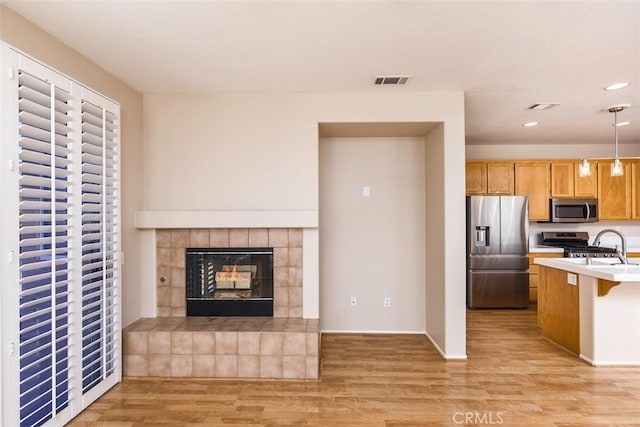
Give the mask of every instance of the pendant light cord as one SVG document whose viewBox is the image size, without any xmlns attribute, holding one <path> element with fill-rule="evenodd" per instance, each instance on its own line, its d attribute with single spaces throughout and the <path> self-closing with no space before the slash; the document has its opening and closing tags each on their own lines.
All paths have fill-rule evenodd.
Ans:
<svg viewBox="0 0 640 427">
<path fill-rule="evenodd" d="M 615 159 L 618 159 L 618 141 L 617 122 L 617 114 L 618 110 L 616 109 L 614 109 L 614 128 L 615 148 Z"/>
</svg>

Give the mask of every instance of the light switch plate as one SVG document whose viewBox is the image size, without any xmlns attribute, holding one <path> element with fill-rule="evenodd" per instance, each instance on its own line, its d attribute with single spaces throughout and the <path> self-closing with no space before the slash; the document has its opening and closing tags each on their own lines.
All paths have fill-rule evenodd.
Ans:
<svg viewBox="0 0 640 427">
<path fill-rule="evenodd" d="M 365 197 L 370 197 L 370 187 L 368 186 L 363 186 L 362 189 L 362 196 Z"/>
</svg>

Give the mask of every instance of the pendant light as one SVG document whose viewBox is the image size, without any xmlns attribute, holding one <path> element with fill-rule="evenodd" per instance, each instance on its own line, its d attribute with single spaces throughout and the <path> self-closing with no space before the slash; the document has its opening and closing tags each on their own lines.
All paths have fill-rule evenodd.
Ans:
<svg viewBox="0 0 640 427">
<path fill-rule="evenodd" d="M 617 119 L 617 113 L 624 110 L 625 106 L 621 105 L 610 107 L 608 111 L 614 113 L 614 128 L 615 150 L 615 156 L 614 161 L 611 165 L 611 176 L 623 176 L 624 172 L 624 167 L 618 156 L 618 139 L 617 130 L 618 126 Z"/>
<path fill-rule="evenodd" d="M 618 126 L 629 124 L 629 122 L 617 123 L 617 113 L 629 107 L 627 104 L 622 104 L 609 107 L 607 111 L 614 114 L 614 131 L 615 155 L 611 164 L 610 172 L 611 176 L 624 176 L 624 166 L 619 157 L 618 146 L 618 139 L 617 130 Z M 588 159 L 584 158 L 578 166 L 578 172 L 580 177 L 584 177 L 591 176 L 591 168 Z"/>
<path fill-rule="evenodd" d="M 579 175 L 580 177 L 584 177 L 591 176 L 591 170 L 589 161 L 587 159 L 583 159 L 579 165 Z"/>
</svg>

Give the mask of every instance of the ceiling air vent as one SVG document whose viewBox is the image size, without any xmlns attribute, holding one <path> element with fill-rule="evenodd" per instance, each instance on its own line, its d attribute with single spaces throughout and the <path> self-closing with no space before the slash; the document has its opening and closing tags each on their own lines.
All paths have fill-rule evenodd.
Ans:
<svg viewBox="0 0 640 427">
<path fill-rule="evenodd" d="M 397 75 L 395 76 L 376 76 L 374 79 L 374 85 L 406 85 L 413 76 L 411 75 Z"/>
<path fill-rule="evenodd" d="M 560 103 L 536 103 L 527 108 L 530 110 L 545 110 L 550 109 L 556 107 L 560 105 Z"/>
</svg>

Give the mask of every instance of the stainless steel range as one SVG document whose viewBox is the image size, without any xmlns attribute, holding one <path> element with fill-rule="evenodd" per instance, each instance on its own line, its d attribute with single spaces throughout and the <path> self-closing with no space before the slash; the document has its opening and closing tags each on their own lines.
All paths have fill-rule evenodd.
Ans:
<svg viewBox="0 0 640 427">
<path fill-rule="evenodd" d="M 542 232 L 542 244 L 555 247 L 564 248 L 563 256 L 571 258 L 587 257 L 604 258 L 614 258 L 618 256 L 618 251 L 614 248 L 595 246 L 589 246 L 588 242 L 589 236 L 587 232 Z"/>
</svg>

